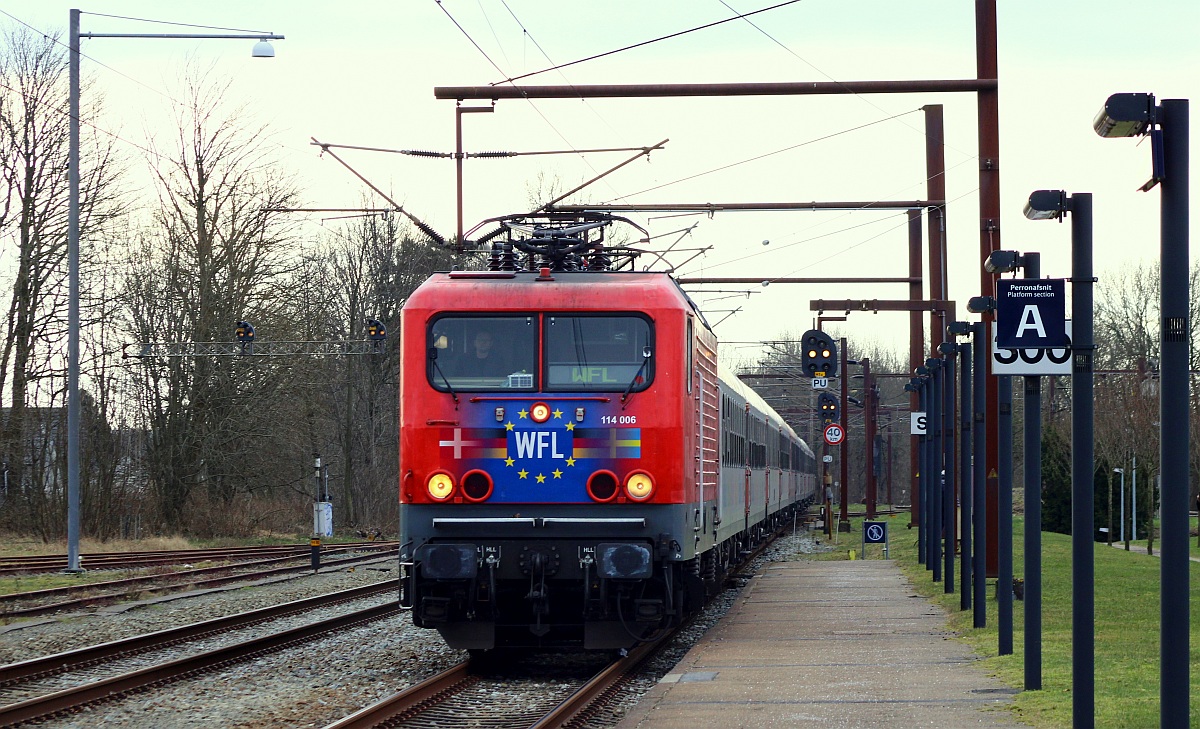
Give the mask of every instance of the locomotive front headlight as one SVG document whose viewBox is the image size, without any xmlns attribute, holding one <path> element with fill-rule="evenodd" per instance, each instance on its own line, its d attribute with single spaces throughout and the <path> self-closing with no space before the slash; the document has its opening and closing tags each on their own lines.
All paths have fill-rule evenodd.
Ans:
<svg viewBox="0 0 1200 729">
<path fill-rule="evenodd" d="M 532 405 L 530 409 L 530 418 L 536 423 L 544 423 L 550 418 L 551 410 L 549 406 L 546 403 L 538 402 Z"/>
<path fill-rule="evenodd" d="M 437 501 L 444 501 L 450 498 L 454 491 L 454 481 L 450 474 L 442 471 L 438 471 L 430 475 L 427 481 L 427 491 L 430 497 Z"/>
<path fill-rule="evenodd" d="M 637 501 L 644 501 L 648 499 L 652 496 L 654 489 L 654 482 L 652 477 L 647 473 L 643 471 L 635 471 L 626 476 L 625 489 L 630 499 Z"/>
</svg>

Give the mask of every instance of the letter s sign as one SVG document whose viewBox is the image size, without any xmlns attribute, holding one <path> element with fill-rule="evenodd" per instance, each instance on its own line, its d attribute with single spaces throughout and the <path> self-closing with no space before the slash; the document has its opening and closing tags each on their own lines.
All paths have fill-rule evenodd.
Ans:
<svg viewBox="0 0 1200 729">
<path fill-rule="evenodd" d="M 915 435 L 924 435 L 927 431 L 927 413 L 922 411 L 910 413 L 910 434 Z"/>
</svg>

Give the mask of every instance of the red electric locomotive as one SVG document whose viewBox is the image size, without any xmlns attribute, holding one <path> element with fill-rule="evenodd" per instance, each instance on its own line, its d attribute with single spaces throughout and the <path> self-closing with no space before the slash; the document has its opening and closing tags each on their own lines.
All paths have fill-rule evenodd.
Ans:
<svg viewBox="0 0 1200 729">
<path fill-rule="evenodd" d="M 699 607 L 726 570 L 771 527 L 813 502 L 816 487 L 814 455 L 758 395 L 718 369 L 715 337 L 695 305 L 668 274 L 609 270 L 613 252 L 590 238 L 604 223 L 559 222 L 523 231 L 496 245 L 490 270 L 437 273 L 414 292 L 403 307 L 400 425 L 401 600 L 418 626 L 437 628 L 450 646 L 480 651 L 506 647 L 616 649 L 630 646 Z"/>
</svg>

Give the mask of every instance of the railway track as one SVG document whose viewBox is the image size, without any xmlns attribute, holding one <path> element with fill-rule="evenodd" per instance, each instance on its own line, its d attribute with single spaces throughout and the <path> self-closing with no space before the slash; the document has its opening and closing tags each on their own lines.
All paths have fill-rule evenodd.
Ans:
<svg viewBox="0 0 1200 729">
<path fill-rule="evenodd" d="M 654 641 L 640 645 L 624 656 L 604 664 L 599 671 L 576 675 L 578 671 L 565 671 L 557 665 L 526 675 L 493 675 L 464 662 L 330 725 L 325 729 L 364 729 L 368 727 L 409 727 L 426 729 L 462 726 L 464 717 L 470 716 L 474 727 L 525 727 L 544 729 L 567 726 L 571 721 L 585 716 L 591 706 L 625 680 L 672 635 L 667 634 Z M 499 694 L 505 700 L 496 702 Z"/>
<path fill-rule="evenodd" d="M 9 619 L 32 617 L 59 611 L 115 602 L 132 597 L 152 593 L 161 594 L 176 591 L 207 588 L 257 578 L 297 573 L 312 570 L 309 563 L 290 566 L 268 567 L 283 562 L 300 560 L 308 557 L 286 556 L 227 565 L 64 587 L 0 595 L 0 618 Z M 322 560 L 322 569 L 335 569 L 383 558 L 388 554 L 373 553 L 332 560 Z M 339 548 L 323 552 L 323 556 L 364 549 L 360 547 Z M 252 573 L 227 574 L 233 571 L 260 567 Z M 396 550 L 395 542 L 386 545 L 388 553 Z M 382 551 L 383 547 L 376 543 L 375 552 Z M 22 604 L 29 602 L 39 603 L 34 605 Z"/>
<path fill-rule="evenodd" d="M 676 629 L 634 648 L 626 655 L 609 662 L 589 676 L 572 677 L 556 666 L 549 681 L 543 676 L 528 677 L 507 670 L 503 675 L 492 675 L 491 664 L 480 667 L 465 661 L 325 727 L 329 729 L 364 729 L 371 727 L 453 728 L 462 726 L 464 717 L 471 717 L 471 726 L 546 729 L 582 725 L 593 712 L 601 711 L 622 685 L 635 676 L 639 668 L 680 631 Z M 788 527 L 783 527 L 750 551 L 741 564 L 728 575 L 727 582 L 741 581 L 747 567 Z"/>
<path fill-rule="evenodd" d="M 296 645 L 373 621 L 390 617 L 402 611 L 395 599 L 333 617 L 249 638 L 209 650 L 194 648 L 189 656 L 185 644 L 195 643 L 293 616 L 398 591 L 398 579 L 388 581 L 203 622 L 0 667 L 0 725 L 8 726 L 65 713 L 100 701 L 114 699 L 153 686 L 158 686 Z"/>
<path fill-rule="evenodd" d="M 311 547 L 307 544 L 300 544 L 184 550 L 98 553 L 80 554 L 80 566 L 87 570 L 133 569 L 217 561 L 240 561 L 273 557 L 286 558 L 297 558 L 309 555 Z M 28 556 L 0 556 L 0 576 L 54 572 L 65 570 L 68 563 L 66 555 L 32 555 Z M 375 541 L 326 545 L 325 550 L 394 548 L 398 542 Z"/>
</svg>

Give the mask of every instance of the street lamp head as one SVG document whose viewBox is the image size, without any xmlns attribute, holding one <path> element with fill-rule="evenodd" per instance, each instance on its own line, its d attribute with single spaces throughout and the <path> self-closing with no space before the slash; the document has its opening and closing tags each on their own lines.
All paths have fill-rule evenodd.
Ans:
<svg viewBox="0 0 1200 729">
<path fill-rule="evenodd" d="M 252 53 L 252 58 L 272 58 L 276 55 L 273 47 L 269 41 L 265 39 L 261 39 L 253 46 Z"/>
<path fill-rule="evenodd" d="M 914 380 L 926 377 L 929 375 L 929 368 L 923 365 L 919 365 L 914 369 L 914 373 L 918 376 L 913 378 Z"/>
<path fill-rule="evenodd" d="M 1018 251 L 1004 250 L 999 250 L 991 252 L 985 261 L 984 266 L 985 270 L 989 273 L 1006 273 L 1014 271 L 1020 266 L 1020 254 Z"/>
<path fill-rule="evenodd" d="M 963 321 L 956 321 L 948 324 L 946 328 L 947 334 L 950 336 L 965 336 L 971 334 L 971 326 L 969 322 Z"/>
<path fill-rule="evenodd" d="M 967 306 L 967 310 L 972 313 L 979 314 L 993 311 L 996 306 L 994 297 L 988 296 L 976 296 L 969 299 Z"/>
<path fill-rule="evenodd" d="M 1068 208 L 1066 192 L 1061 190 L 1037 190 L 1031 194 L 1024 208 L 1024 216 L 1031 220 L 1061 219 Z"/>
<path fill-rule="evenodd" d="M 1113 472 L 1116 473 L 1124 474 L 1124 469 L 1122 468 L 1113 468 Z"/>
<path fill-rule="evenodd" d="M 939 352 L 945 355 L 949 355 L 953 354 L 957 352 L 957 347 L 953 343 L 949 342 L 943 342 L 939 344 L 938 349 Z"/>
<path fill-rule="evenodd" d="M 1155 121 L 1155 100 L 1153 94 L 1145 93 L 1121 93 L 1111 95 L 1093 121 L 1093 127 L 1098 135 L 1106 138 L 1129 137 L 1144 134 Z"/>
</svg>

